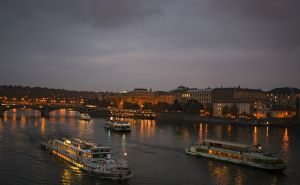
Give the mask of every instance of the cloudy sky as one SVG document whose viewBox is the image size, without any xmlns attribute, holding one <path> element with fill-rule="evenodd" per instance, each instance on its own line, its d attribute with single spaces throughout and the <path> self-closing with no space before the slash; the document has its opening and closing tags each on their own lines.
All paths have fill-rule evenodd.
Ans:
<svg viewBox="0 0 300 185">
<path fill-rule="evenodd" d="M 0 5 L 0 84 L 38 86 L 79 90 L 109 91 L 129 90 L 136 87 L 149 88 L 156 90 L 169 90 L 181 85 L 201 88 L 210 87 L 243 86 L 241 87 L 268 89 L 285 86 L 300 87 L 300 4 L 298 0 L 145 0 L 12 0 L 1 0 Z"/>
</svg>

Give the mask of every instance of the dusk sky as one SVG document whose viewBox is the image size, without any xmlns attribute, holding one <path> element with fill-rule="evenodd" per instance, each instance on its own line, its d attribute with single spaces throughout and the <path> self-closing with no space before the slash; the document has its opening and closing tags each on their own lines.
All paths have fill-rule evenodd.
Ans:
<svg viewBox="0 0 300 185">
<path fill-rule="evenodd" d="M 155 90 L 171 90 L 180 85 L 200 88 L 213 87 L 228 87 L 237 86 L 267 90 L 277 87 L 300 87 L 300 0 L 294 0 L 178 0 L 2 0 L 0 4 L 0 85 L 7 84 L 29 86 L 37 86 L 75 90 L 112 91 L 130 90 L 134 88 L 151 88 Z"/>
</svg>

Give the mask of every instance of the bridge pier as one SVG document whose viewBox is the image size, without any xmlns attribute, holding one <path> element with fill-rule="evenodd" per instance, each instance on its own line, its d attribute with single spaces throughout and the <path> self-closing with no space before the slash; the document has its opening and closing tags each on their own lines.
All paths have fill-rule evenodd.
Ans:
<svg viewBox="0 0 300 185">
<path fill-rule="evenodd" d="M 41 117 L 50 117 L 50 111 L 48 107 L 42 107 L 41 109 L 40 107 Z"/>
<path fill-rule="evenodd" d="M 49 111 L 41 111 L 41 117 L 50 117 Z"/>
</svg>

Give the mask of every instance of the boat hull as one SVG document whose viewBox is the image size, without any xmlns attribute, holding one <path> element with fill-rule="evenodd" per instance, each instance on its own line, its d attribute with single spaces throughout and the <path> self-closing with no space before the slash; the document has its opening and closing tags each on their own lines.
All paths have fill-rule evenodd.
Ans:
<svg viewBox="0 0 300 185">
<path fill-rule="evenodd" d="M 80 120 L 87 121 L 91 121 L 93 119 L 87 118 L 77 118 Z"/>
<path fill-rule="evenodd" d="M 91 168 L 87 166 L 81 161 L 77 158 L 73 158 L 55 149 L 48 146 L 44 143 L 41 144 L 41 149 L 42 149 L 62 159 L 72 165 L 77 167 L 82 171 L 90 175 L 94 176 L 98 178 L 105 179 L 119 180 L 126 181 L 132 177 L 131 173 L 130 172 L 126 174 L 105 173 L 102 173 L 98 170 L 94 170 Z"/>
<path fill-rule="evenodd" d="M 282 172 L 286 167 L 285 165 L 281 165 L 275 166 L 274 165 L 270 166 L 266 166 L 254 163 L 248 162 L 242 159 L 241 160 L 237 159 L 232 159 L 224 157 L 212 155 L 207 153 L 197 152 L 191 151 L 188 147 L 185 151 L 186 154 L 192 155 L 198 157 L 203 157 L 214 160 L 218 161 L 225 162 L 242 166 L 244 166 L 258 169 L 271 171 L 278 172 Z"/>
<path fill-rule="evenodd" d="M 105 127 L 105 129 L 117 132 L 131 132 L 131 129 L 118 129 L 109 127 Z"/>
</svg>

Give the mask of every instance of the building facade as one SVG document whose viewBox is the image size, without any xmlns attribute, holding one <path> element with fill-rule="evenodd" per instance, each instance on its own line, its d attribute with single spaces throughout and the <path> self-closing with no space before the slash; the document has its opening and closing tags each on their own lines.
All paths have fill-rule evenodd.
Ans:
<svg viewBox="0 0 300 185">
<path fill-rule="evenodd" d="M 237 87 L 239 88 L 217 88 L 213 90 L 212 91 L 213 116 L 222 117 L 223 115 L 223 111 L 224 107 L 231 107 L 234 105 L 237 107 L 238 111 L 237 113 L 240 115 L 242 114 L 251 116 L 255 113 L 255 116 L 259 117 L 260 113 L 266 109 L 266 102 L 265 104 L 266 97 L 265 93 L 261 90 L 257 89 L 249 89 L 243 88 Z"/>
<path fill-rule="evenodd" d="M 204 105 L 210 104 L 211 102 L 211 95 L 212 89 L 208 88 L 206 89 L 191 89 L 186 91 L 181 94 L 180 103 L 185 103 L 189 101 L 190 100 L 195 100 Z"/>
<path fill-rule="evenodd" d="M 145 103 L 153 104 L 162 103 L 166 103 L 170 104 L 174 103 L 175 99 L 175 96 L 170 93 L 166 92 L 159 91 L 153 92 L 152 90 L 148 91 L 147 89 L 137 88 L 132 91 L 125 92 L 119 93 L 108 93 L 107 95 L 103 95 L 102 94 L 101 99 L 105 99 L 110 102 L 111 102 L 113 107 L 123 108 L 124 101 L 125 102 L 127 102 L 137 104 L 142 108 Z"/>
<path fill-rule="evenodd" d="M 296 88 L 290 88 L 284 87 L 286 88 L 276 88 L 268 92 L 267 93 L 267 98 L 271 106 L 278 106 L 284 109 L 296 109 L 297 102 L 297 98 L 300 98 L 300 90 Z"/>
</svg>

